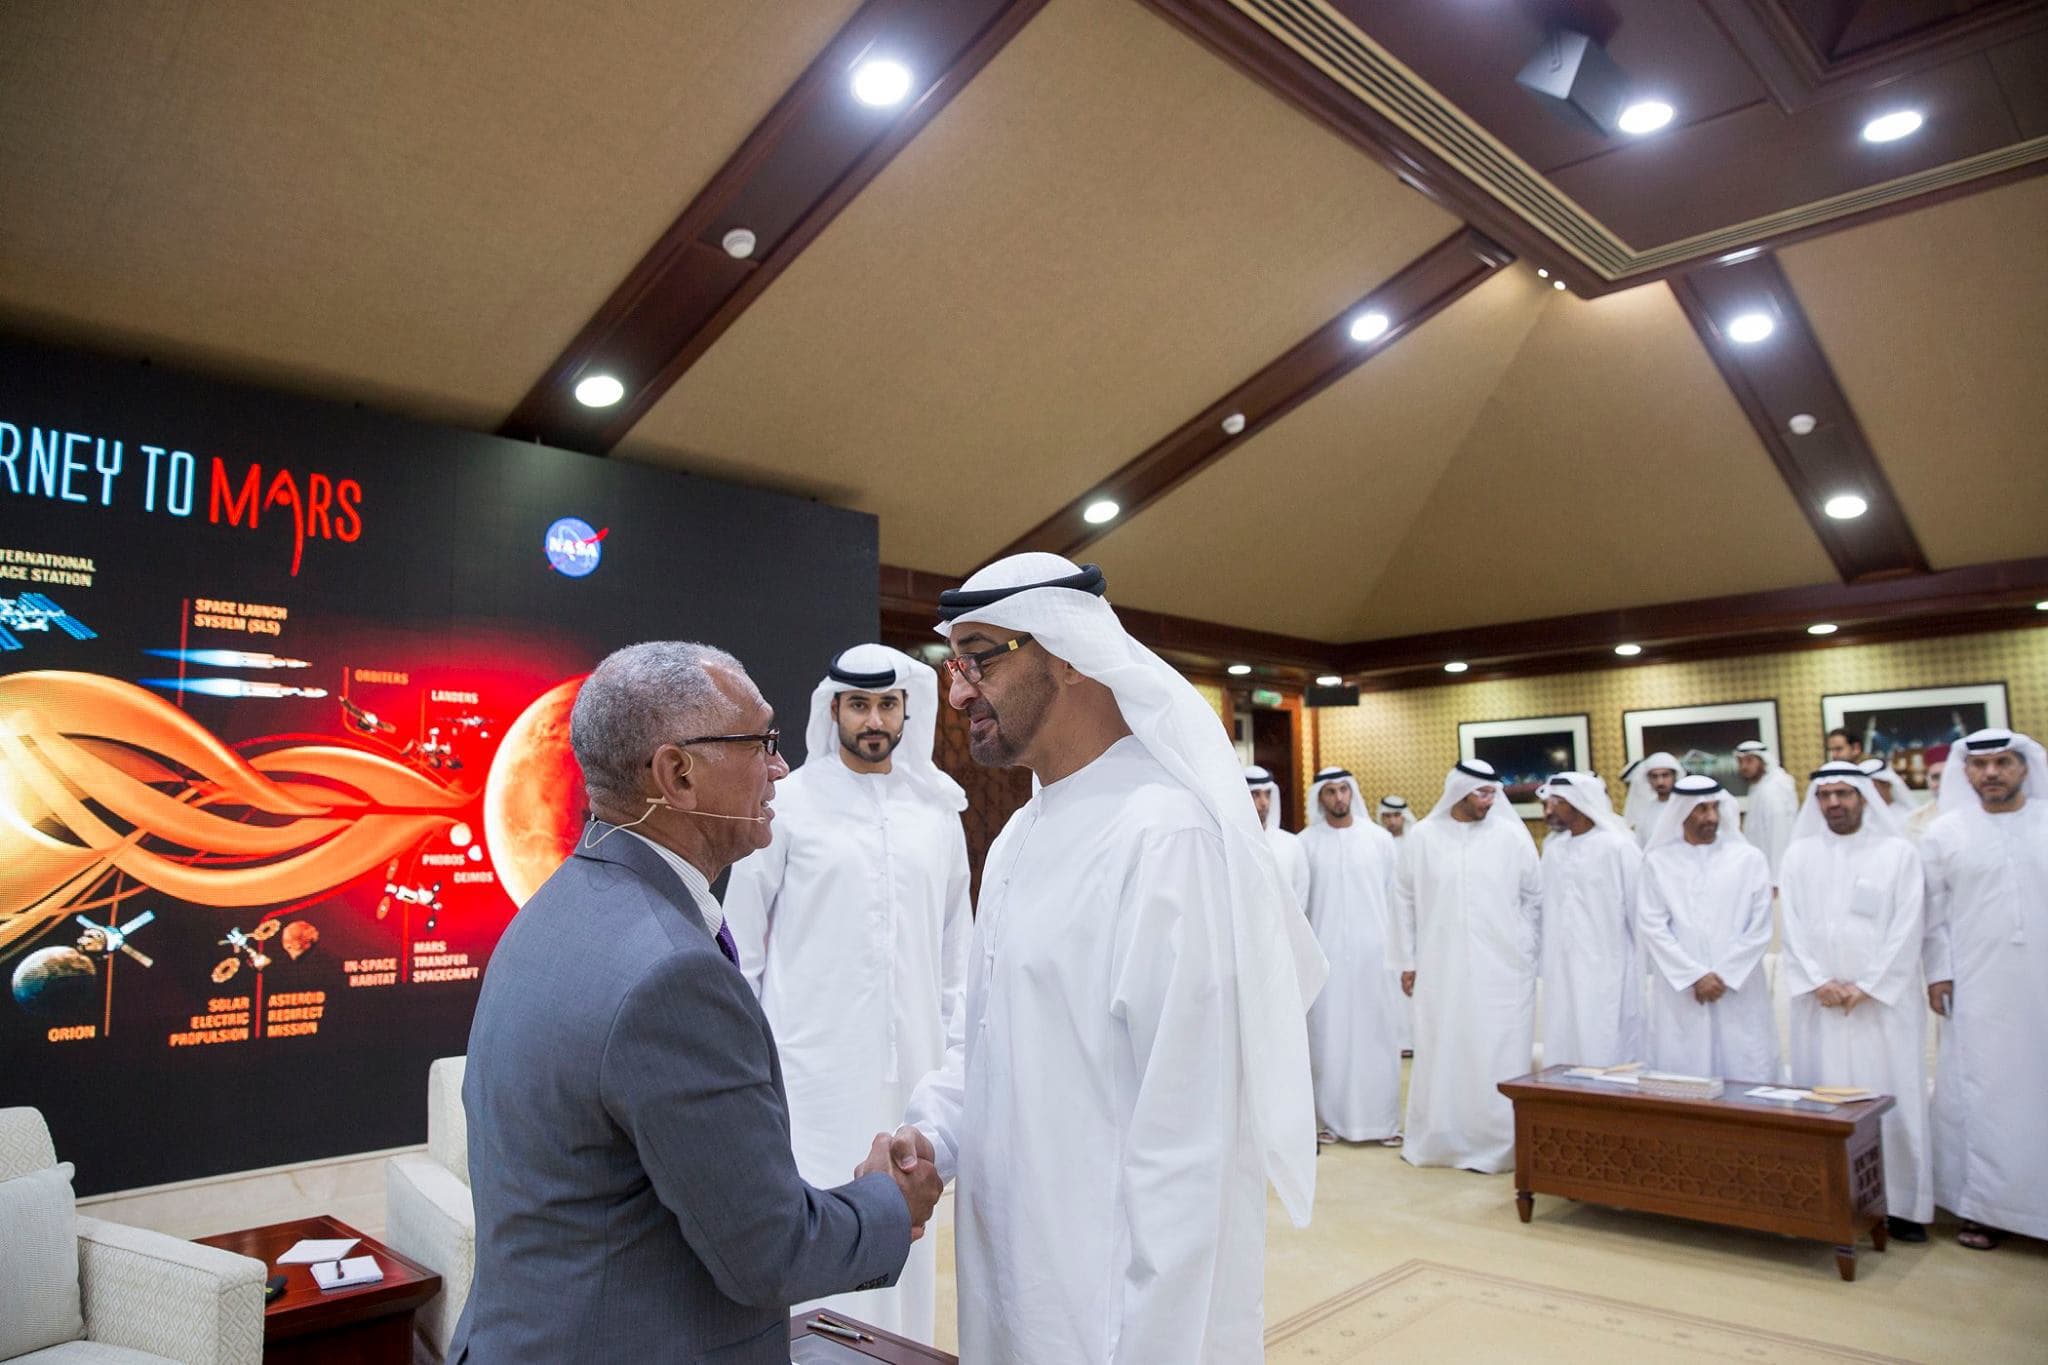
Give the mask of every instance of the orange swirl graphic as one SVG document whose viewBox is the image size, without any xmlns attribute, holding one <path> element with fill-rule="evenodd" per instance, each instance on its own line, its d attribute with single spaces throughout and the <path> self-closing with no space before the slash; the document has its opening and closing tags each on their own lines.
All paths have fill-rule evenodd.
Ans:
<svg viewBox="0 0 2048 1365">
<path fill-rule="evenodd" d="M 255 907 L 311 898 L 345 884 L 458 820 L 452 813 L 474 800 L 382 755 L 331 743 L 291 744 L 246 760 L 169 702 L 139 687 L 101 675 L 37 670 L 0 677 L 0 950 L 62 916 L 112 871 L 187 903 L 224 907 Z"/>
</svg>

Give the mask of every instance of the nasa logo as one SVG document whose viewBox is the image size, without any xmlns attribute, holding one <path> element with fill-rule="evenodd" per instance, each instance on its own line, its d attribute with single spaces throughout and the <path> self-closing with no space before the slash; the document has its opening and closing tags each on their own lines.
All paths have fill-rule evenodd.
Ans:
<svg viewBox="0 0 2048 1365">
<path fill-rule="evenodd" d="M 602 556 L 602 540 L 608 532 L 596 530 L 580 518 L 564 517 L 555 521 L 547 530 L 544 540 L 545 553 L 552 569 L 573 579 L 587 576 L 597 568 Z"/>
</svg>

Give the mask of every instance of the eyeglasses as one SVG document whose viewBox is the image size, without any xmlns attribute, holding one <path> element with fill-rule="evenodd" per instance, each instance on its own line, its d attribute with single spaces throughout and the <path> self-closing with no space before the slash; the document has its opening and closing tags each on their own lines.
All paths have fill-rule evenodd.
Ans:
<svg viewBox="0 0 2048 1365">
<path fill-rule="evenodd" d="M 698 737 L 674 742 L 678 748 L 700 744 L 727 743 L 753 743 L 761 745 L 765 756 L 774 757 L 778 751 L 780 732 L 777 726 L 764 732 L 756 734 L 718 735 Z"/>
<path fill-rule="evenodd" d="M 990 663 L 1033 642 L 1033 637 L 1025 633 L 985 651 L 950 656 L 943 661 L 945 667 L 950 673 L 971 685 L 976 685 L 982 681 L 985 667 Z"/>
</svg>

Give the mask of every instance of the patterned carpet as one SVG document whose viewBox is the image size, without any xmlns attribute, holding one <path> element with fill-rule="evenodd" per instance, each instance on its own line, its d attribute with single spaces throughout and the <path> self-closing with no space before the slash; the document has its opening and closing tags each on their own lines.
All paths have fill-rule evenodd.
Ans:
<svg viewBox="0 0 2048 1365">
<path fill-rule="evenodd" d="M 1726 1359 L 1762 1365 L 1802 1365 L 1806 1362 L 1892 1362 L 1898 1359 L 1718 1321 L 1456 1268 L 1430 1261 L 1412 1260 L 1268 1329 L 1266 1365 L 1319 1365 L 1396 1360 L 1562 1362 L 1626 1361 L 1635 1364 Z"/>
</svg>

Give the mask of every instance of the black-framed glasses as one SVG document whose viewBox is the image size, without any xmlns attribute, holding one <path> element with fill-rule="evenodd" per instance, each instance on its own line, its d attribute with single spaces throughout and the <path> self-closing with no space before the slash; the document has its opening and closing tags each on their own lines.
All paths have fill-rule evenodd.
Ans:
<svg viewBox="0 0 2048 1365">
<path fill-rule="evenodd" d="M 951 673 L 971 685 L 979 684 L 982 680 L 985 667 L 990 663 L 1033 642 L 1033 637 L 1024 633 L 988 650 L 950 656 L 944 660 L 944 666 Z"/>
<path fill-rule="evenodd" d="M 755 743 L 761 745 L 765 756 L 772 757 L 778 753 L 780 733 L 779 727 L 772 727 L 763 733 L 704 736 L 673 742 L 677 747 L 687 747 L 699 744 L 726 743 Z M 652 766 L 652 757 L 648 763 Z"/>
</svg>

